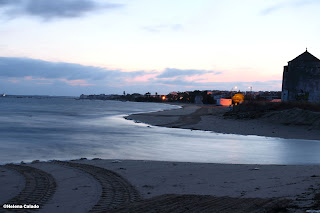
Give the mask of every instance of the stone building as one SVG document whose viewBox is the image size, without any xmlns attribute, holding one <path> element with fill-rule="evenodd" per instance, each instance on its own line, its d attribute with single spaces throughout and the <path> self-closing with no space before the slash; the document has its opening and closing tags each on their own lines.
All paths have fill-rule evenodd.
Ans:
<svg viewBox="0 0 320 213">
<path fill-rule="evenodd" d="M 311 54 L 306 50 L 306 51 L 294 59 L 288 62 L 288 66 L 284 66 L 282 86 L 282 92 L 281 97 L 282 101 L 299 101 L 320 102 L 320 60 Z"/>
</svg>

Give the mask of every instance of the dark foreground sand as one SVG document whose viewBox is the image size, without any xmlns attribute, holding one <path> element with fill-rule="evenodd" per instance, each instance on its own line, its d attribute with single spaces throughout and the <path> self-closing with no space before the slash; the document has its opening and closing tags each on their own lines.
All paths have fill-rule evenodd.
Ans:
<svg viewBox="0 0 320 213">
<path fill-rule="evenodd" d="M 244 120 L 227 118 L 222 115 L 229 110 L 227 107 L 208 106 L 185 105 L 180 109 L 149 113 L 135 114 L 126 117 L 126 118 L 150 124 L 152 125 L 177 128 L 194 129 L 212 131 L 220 133 L 247 135 L 254 135 L 270 137 L 275 137 L 291 139 L 297 139 L 320 140 L 320 129 L 305 125 L 290 125 L 290 123 L 283 124 L 273 117 L 267 116 L 257 119 Z"/>
<path fill-rule="evenodd" d="M 40 212 L 174 212 L 278 212 L 283 209 L 292 212 L 304 212 L 311 209 L 320 209 L 320 166 L 250 165 L 240 165 L 170 162 L 141 161 L 125 160 L 97 160 L 83 160 L 64 162 L 59 161 L 45 162 L 37 162 L 30 164 L 0 166 L 0 184 L 1 188 L 0 203 L 5 204 L 36 204 L 40 206 Z"/>
</svg>

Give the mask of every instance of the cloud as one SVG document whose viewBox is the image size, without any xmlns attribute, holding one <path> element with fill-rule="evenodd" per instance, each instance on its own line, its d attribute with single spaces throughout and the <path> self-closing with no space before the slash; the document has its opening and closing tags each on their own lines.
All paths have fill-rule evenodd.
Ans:
<svg viewBox="0 0 320 213">
<path fill-rule="evenodd" d="M 121 70 L 104 68 L 91 66 L 85 66 L 78 64 L 58 62 L 52 62 L 35 59 L 26 58 L 4 57 L 0 57 L 0 78 L 15 79 L 19 80 L 20 79 L 32 81 L 47 81 L 59 79 L 67 79 L 63 82 L 81 82 L 78 80 L 86 80 L 81 84 L 89 84 L 88 81 L 92 81 L 116 82 L 148 82 L 157 81 L 160 83 L 167 81 L 179 79 L 184 82 L 199 82 L 201 81 L 210 75 L 220 75 L 222 72 L 192 69 L 186 69 L 166 68 L 163 72 L 141 70 L 137 71 L 125 72 Z M 179 80 L 174 83 L 179 84 Z"/>
<path fill-rule="evenodd" d="M 146 26 L 142 28 L 144 30 L 149 32 L 156 33 L 166 31 L 178 31 L 182 29 L 183 28 L 181 24 L 172 24 L 168 25 L 160 25 Z"/>
<path fill-rule="evenodd" d="M 86 80 L 80 79 L 73 80 L 61 79 L 57 79 L 68 84 L 72 86 L 92 86 L 96 84 L 89 84 Z"/>
<path fill-rule="evenodd" d="M 188 81 L 180 79 L 158 79 L 153 82 L 158 83 L 166 85 L 178 85 L 182 86 L 186 85 L 191 86 L 204 86 L 205 84 L 206 83 L 201 83 L 193 81 Z"/>
<path fill-rule="evenodd" d="M 83 16 L 90 12 L 96 11 L 102 9 L 110 9 L 122 7 L 123 5 L 120 4 L 104 3 L 103 4 L 99 3 L 99 4 L 93 0 L 32 0 L 0 0 L 0 9 L 3 8 L 5 9 L 5 14 L 13 18 L 24 15 L 32 16 L 40 18 L 45 20 L 49 20 L 57 18 L 73 18 Z"/>
<path fill-rule="evenodd" d="M 241 91 L 248 90 L 248 86 L 252 86 L 254 91 L 263 90 L 281 90 L 281 80 L 274 81 L 244 82 L 216 82 L 215 76 L 223 73 L 219 72 L 205 70 L 168 68 L 162 71 L 148 71 L 142 70 L 130 72 L 125 72 L 120 69 L 109 69 L 100 67 L 86 66 L 78 64 L 45 61 L 27 58 L 0 57 L 0 93 L 15 94 L 30 94 L 53 95 L 70 95 L 91 94 L 98 94 L 102 93 L 109 94 L 115 93 L 120 95 L 124 90 L 128 93 L 135 93 L 157 92 L 160 94 L 166 94 L 172 91 L 209 90 L 229 90 L 236 85 Z"/>
<path fill-rule="evenodd" d="M 144 71 L 124 72 L 120 70 L 114 70 L 105 68 L 89 66 L 85 66 L 78 64 L 67 63 L 57 62 L 50 62 L 46 61 L 27 58 L 0 57 L 0 78 L 9 79 L 7 80 L 18 82 L 19 80 L 34 81 L 43 81 L 50 82 L 58 80 L 67 83 L 71 85 L 78 85 L 85 86 L 93 85 L 88 81 L 102 81 L 105 83 L 121 81 L 126 78 L 133 78 L 148 74 Z"/>
<path fill-rule="evenodd" d="M 68 63 L 64 63 L 58 62 L 58 63 L 26 58 L 18 58 L 4 57 L 0 57 L 0 77 L 23 77 L 28 76 L 46 78 L 59 78 L 63 77 L 70 80 L 79 79 L 93 79 L 91 80 L 103 79 L 116 74 L 120 71 L 118 70 L 107 70 L 103 68 L 88 66 L 84 66 L 77 64 Z"/>
<path fill-rule="evenodd" d="M 188 69 L 180 69 L 170 68 L 166 68 L 161 74 L 156 77 L 159 78 L 172 78 L 182 76 L 186 77 L 187 76 L 191 76 L 207 74 L 212 74 L 217 75 L 221 74 L 221 72 L 211 71 L 204 70 Z"/>
<path fill-rule="evenodd" d="M 261 11 L 261 14 L 264 15 L 268 15 L 279 10 L 286 8 L 295 8 L 312 4 L 320 3 L 318 0 L 294 0 L 296 1 L 289 0 L 291 1 L 287 1 L 276 4 L 266 8 Z"/>
<path fill-rule="evenodd" d="M 238 90 L 245 91 L 250 91 L 249 87 L 252 87 L 253 91 L 281 91 L 282 80 L 259 81 L 251 82 L 203 82 L 187 81 L 179 79 L 158 79 L 153 83 L 157 84 L 169 86 L 176 86 L 180 91 L 187 90 L 196 90 L 200 89 L 211 90 L 230 90 L 236 86 L 237 86 Z"/>
<path fill-rule="evenodd" d="M 15 4 L 17 1 L 18 0 L 0 0 L 0 6 L 5 5 Z"/>
</svg>

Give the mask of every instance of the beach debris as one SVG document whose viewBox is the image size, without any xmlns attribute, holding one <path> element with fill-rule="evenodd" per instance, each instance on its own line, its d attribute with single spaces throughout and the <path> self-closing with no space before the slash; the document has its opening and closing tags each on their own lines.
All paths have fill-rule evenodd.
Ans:
<svg viewBox="0 0 320 213">
<path fill-rule="evenodd" d="M 248 169 L 251 170 L 260 170 L 260 168 L 256 167 L 257 168 Z"/>
<path fill-rule="evenodd" d="M 241 196 L 245 196 L 247 192 L 246 191 L 242 191 L 241 194 Z"/>
<path fill-rule="evenodd" d="M 101 158 L 94 158 L 91 160 L 101 160 Z"/>
<path fill-rule="evenodd" d="M 153 189 L 155 187 L 151 185 L 143 185 L 142 187 L 146 188 L 150 188 Z"/>
</svg>

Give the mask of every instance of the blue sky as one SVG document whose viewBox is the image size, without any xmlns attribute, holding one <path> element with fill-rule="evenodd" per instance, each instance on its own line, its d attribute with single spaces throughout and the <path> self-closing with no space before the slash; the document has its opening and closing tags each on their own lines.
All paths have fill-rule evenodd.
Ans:
<svg viewBox="0 0 320 213">
<path fill-rule="evenodd" d="M 112 1 L 86 0 L 0 0 L 0 93 L 14 94 L 59 95 L 76 95 L 93 93 L 120 94 L 124 91 L 128 93 L 138 92 L 143 93 L 147 92 L 163 94 L 174 91 L 214 89 L 229 90 L 236 86 L 241 90 L 247 90 L 251 86 L 256 90 L 281 90 L 282 70 L 286 63 L 305 51 L 306 46 L 315 57 L 320 57 L 319 25 L 317 21 L 319 17 L 320 2 L 313 0 L 227 0 L 223 1 L 213 0 L 164 0 L 160 1 L 148 0 L 116 0 Z"/>
</svg>

